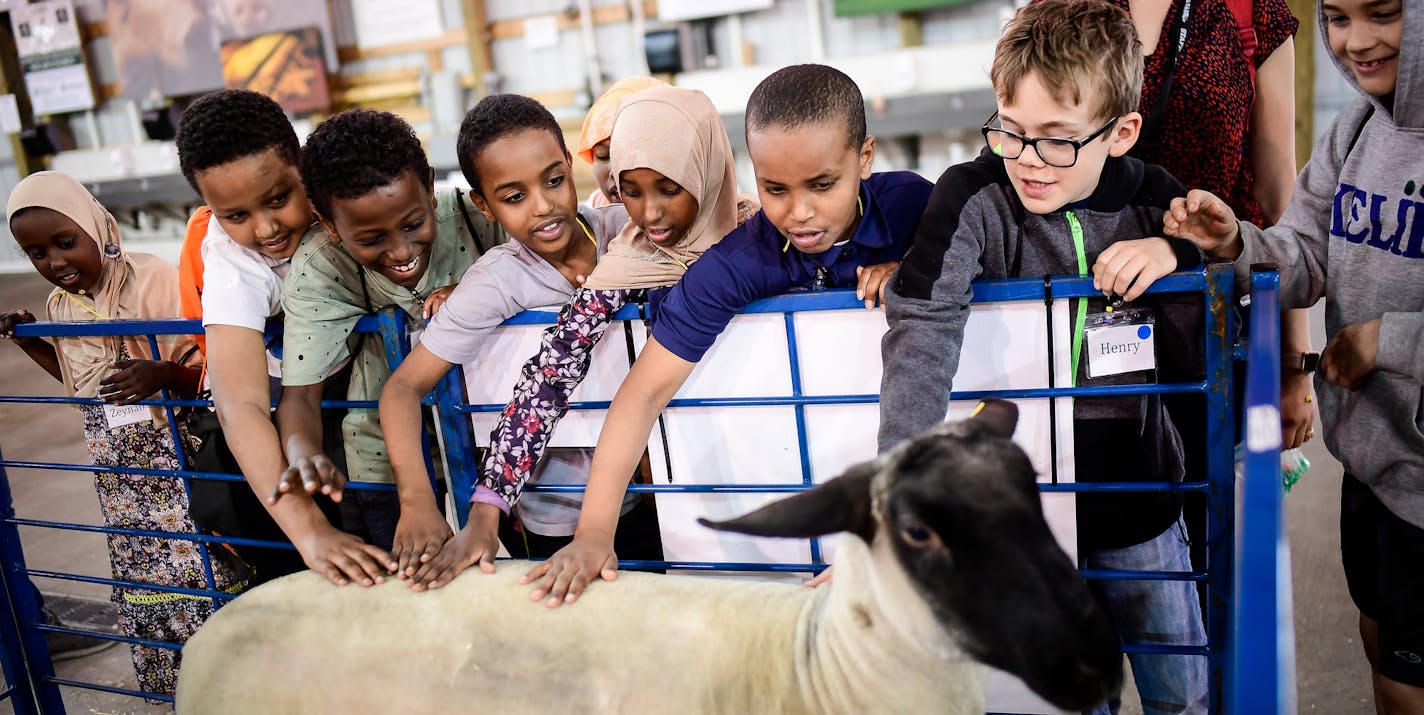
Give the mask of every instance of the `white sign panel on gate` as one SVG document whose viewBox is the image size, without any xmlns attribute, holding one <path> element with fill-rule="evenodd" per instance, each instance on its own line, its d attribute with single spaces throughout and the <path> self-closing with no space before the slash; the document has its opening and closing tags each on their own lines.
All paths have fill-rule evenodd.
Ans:
<svg viewBox="0 0 1424 715">
<path fill-rule="evenodd" d="M 804 475 L 794 406 L 697 406 L 669 408 L 650 436 L 649 449 L 655 484 L 800 484 Z M 968 322 L 955 390 L 970 391 L 1048 387 L 1045 307 L 1038 300 L 1018 303 L 975 305 Z M 887 327 L 881 311 L 854 310 L 800 312 L 794 316 L 802 395 L 879 395 L 880 339 Z M 693 372 L 674 399 L 790 396 L 793 390 L 784 314 L 738 315 Z M 695 523 L 696 517 L 726 518 L 750 511 L 783 494 L 658 494 L 657 501 L 665 555 L 670 561 L 807 562 L 811 557 L 809 542 L 749 537 L 706 530 Z M 806 406 L 804 412 L 807 452 L 812 481 L 825 482 L 847 467 L 875 456 L 878 404 Z M 469 401 L 478 404 L 505 404 L 523 363 L 536 353 L 544 325 L 497 328 L 466 372 Z M 594 354 L 590 372 L 572 400 L 611 401 L 630 367 L 623 322 L 612 325 Z M 1015 440 L 1025 448 L 1044 482 L 1052 475 L 1048 400 L 1017 400 L 1021 413 Z M 550 444 L 554 446 L 583 447 L 595 445 L 606 411 L 573 411 L 560 423 Z M 1071 494 L 1044 495 L 1045 511 L 1056 536 L 1071 556 L 1077 550 Z M 1072 401 L 1060 398 L 1057 407 L 1058 480 L 1072 481 Z M 1068 303 L 1060 301 L 1054 309 L 1058 336 L 1056 385 L 1068 385 Z M 485 445 L 497 417 L 494 413 L 473 414 L 476 442 Z M 950 404 L 948 419 L 963 419 L 974 406 L 971 402 Z M 632 326 L 634 350 L 646 343 L 646 329 L 640 320 Z"/>
<path fill-rule="evenodd" d="M 665 416 L 671 483 L 799 483 L 803 480 L 794 407 L 771 407 L 754 416 L 748 408 L 670 408 Z M 966 327 L 959 371 L 953 382 L 957 392 L 1048 387 L 1045 307 L 1041 301 L 974 305 Z M 881 371 L 880 341 L 887 327 L 880 311 L 855 309 L 796 313 L 794 319 L 803 396 L 878 395 Z M 676 398 L 791 395 L 789 362 L 783 314 L 738 316 L 699 365 Z M 723 518 L 750 510 L 779 496 L 746 494 L 738 495 L 658 495 L 665 555 L 671 560 L 757 562 L 764 553 L 810 555 L 808 543 L 710 532 L 695 525 L 696 516 Z M 807 449 L 813 482 L 825 482 L 850 466 L 875 457 L 879 404 L 815 405 L 804 407 Z M 1019 400 L 1020 420 L 1015 439 L 1026 450 L 1044 482 L 1053 478 L 1048 400 Z M 1045 513 L 1056 536 L 1070 556 L 1076 553 L 1076 530 L 1072 495 L 1044 494 Z M 1057 406 L 1059 481 L 1072 481 L 1072 400 L 1062 399 Z M 1060 301 L 1054 313 L 1059 332 L 1057 386 L 1068 384 L 1067 303 Z M 951 403 L 947 418 L 965 419 L 976 403 Z M 822 544 L 829 558 L 830 542 Z"/>
</svg>

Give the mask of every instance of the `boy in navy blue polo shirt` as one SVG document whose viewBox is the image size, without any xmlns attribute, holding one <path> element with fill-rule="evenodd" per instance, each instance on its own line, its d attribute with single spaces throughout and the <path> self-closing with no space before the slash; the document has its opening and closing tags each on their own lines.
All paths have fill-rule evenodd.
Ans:
<svg viewBox="0 0 1424 715">
<path fill-rule="evenodd" d="M 533 596 L 554 605 L 573 601 L 596 576 L 612 580 L 618 567 L 612 544 L 622 498 L 655 420 L 735 314 L 752 302 L 796 288 L 857 287 L 857 295 L 872 308 L 908 247 L 933 186 L 923 178 L 909 172 L 870 173 L 876 142 L 866 132 L 863 97 L 852 79 L 831 67 L 810 64 L 787 67 L 772 74 L 753 91 L 746 110 L 747 139 L 763 209 L 703 255 L 655 307 L 651 338 L 612 403 L 597 445 L 574 541 L 528 573 L 524 582 L 540 581 Z"/>
</svg>

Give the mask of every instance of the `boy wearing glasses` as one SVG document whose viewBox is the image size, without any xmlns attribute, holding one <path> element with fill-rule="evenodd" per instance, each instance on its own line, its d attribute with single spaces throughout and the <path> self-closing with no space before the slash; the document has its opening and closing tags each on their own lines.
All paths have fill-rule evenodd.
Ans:
<svg viewBox="0 0 1424 715">
<path fill-rule="evenodd" d="M 949 168 L 937 182 L 910 249 L 885 295 L 889 330 L 884 339 L 879 447 L 883 451 L 944 418 L 969 310 L 972 280 L 1053 275 L 1092 275 L 1094 287 L 1132 303 L 1160 276 L 1199 265 L 1202 254 L 1187 241 L 1159 237 L 1164 210 L 1186 190 L 1165 171 L 1126 155 L 1138 137 L 1142 117 L 1135 111 L 1143 73 L 1142 51 L 1128 14 L 1100 0 L 1045 0 L 1021 9 L 998 43 L 991 72 L 998 110 L 983 127 L 987 149 L 976 160 Z M 1074 399 L 1075 474 L 1080 482 L 1180 482 L 1185 471 L 1181 440 L 1159 395 Z M 1080 561 L 1083 568 L 1184 572 L 1192 570 L 1175 492 L 1085 493 L 1077 501 Z M 1094 354 L 1108 345 L 1095 341 L 1088 317 L 1105 312 L 1104 299 L 1074 299 L 1070 305 L 1074 386 L 1120 385 L 1200 379 L 1201 317 L 1200 298 L 1152 296 L 1138 301 L 1154 319 L 1151 367 L 1110 374 Z M 1090 582 L 1111 614 L 1124 642 L 1174 645 L 1206 644 L 1195 584 L 1188 581 L 1105 580 Z M 1206 659 L 1200 656 L 1131 654 L 1133 671 L 1146 713 L 1205 713 L 1207 704 Z"/>
</svg>

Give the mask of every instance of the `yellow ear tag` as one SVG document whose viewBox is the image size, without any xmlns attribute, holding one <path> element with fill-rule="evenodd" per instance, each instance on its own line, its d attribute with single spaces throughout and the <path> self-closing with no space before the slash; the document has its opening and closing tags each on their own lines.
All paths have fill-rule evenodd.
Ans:
<svg viewBox="0 0 1424 715">
<path fill-rule="evenodd" d="M 986 403 L 982 401 L 977 404 L 970 417 L 975 417 L 985 408 Z"/>
</svg>

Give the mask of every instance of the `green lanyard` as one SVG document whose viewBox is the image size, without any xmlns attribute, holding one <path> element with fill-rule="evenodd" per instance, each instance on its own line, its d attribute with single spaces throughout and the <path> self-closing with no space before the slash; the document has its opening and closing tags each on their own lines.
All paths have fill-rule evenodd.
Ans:
<svg viewBox="0 0 1424 715">
<path fill-rule="evenodd" d="M 1078 311 L 1074 320 L 1074 330 L 1072 338 L 1072 349 L 1070 386 L 1075 386 L 1084 334 L 1087 305 L 1087 298 L 1078 298 Z M 1079 276 L 1088 276 L 1083 234 L 1081 226 L 1073 211 L 1066 211 L 1065 215 L 1072 235 L 1078 266 Z"/>
</svg>

